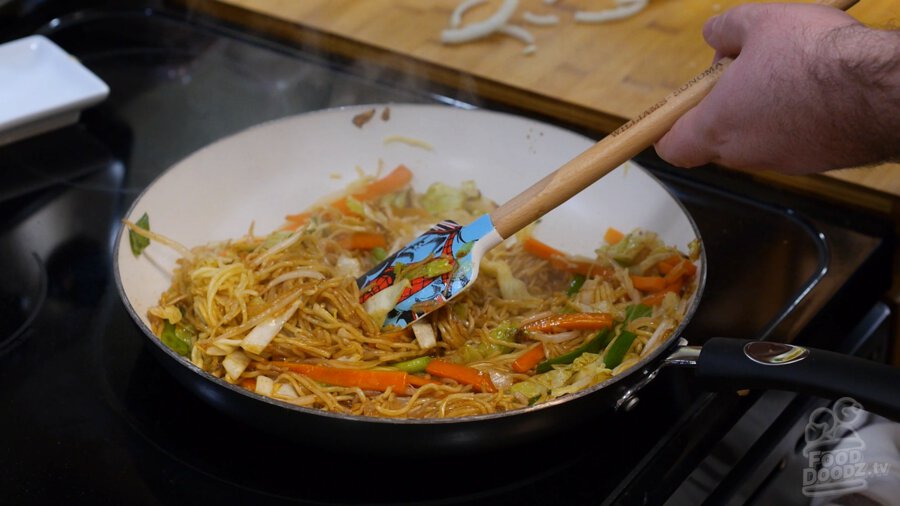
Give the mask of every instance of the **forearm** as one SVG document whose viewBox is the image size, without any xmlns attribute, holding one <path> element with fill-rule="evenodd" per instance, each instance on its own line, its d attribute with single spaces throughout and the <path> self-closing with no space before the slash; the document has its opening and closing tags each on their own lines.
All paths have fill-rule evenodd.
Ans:
<svg viewBox="0 0 900 506">
<path fill-rule="evenodd" d="M 854 166 L 900 159 L 900 31 L 874 30 L 858 24 L 834 29 L 822 35 L 820 44 L 814 50 L 819 53 L 810 58 L 807 70 L 822 99 L 821 115 L 817 119 L 833 127 L 819 130 L 832 138 L 822 140 L 844 147 L 839 158 L 834 160 L 836 166 Z"/>
</svg>

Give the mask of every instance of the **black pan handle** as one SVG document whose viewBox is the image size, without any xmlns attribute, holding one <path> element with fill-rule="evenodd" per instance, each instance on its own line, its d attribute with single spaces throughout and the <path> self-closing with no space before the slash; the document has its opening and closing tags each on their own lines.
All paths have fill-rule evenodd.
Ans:
<svg viewBox="0 0 900 506">
<path fill-rule="evenodd" d="M 863 409 L 900 422 L 900 369 L 871 361 L 832 352 L 778 343 L 720 338 L 713 338 L 702 346 L 696 365 L 696 376 L 717 390 L 758 389 L 787 390 L 832 399 L 843 397 L 851 397 L 862 405 Z"/>
</svg>

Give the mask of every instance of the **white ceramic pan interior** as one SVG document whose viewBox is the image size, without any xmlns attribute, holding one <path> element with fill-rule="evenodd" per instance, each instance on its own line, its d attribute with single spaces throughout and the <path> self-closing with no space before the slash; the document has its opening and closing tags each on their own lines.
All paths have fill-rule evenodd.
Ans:
<svg viewBox="0 0 900 506">
<path fill-rule="evenodd" d="M 591 139 L 554 126 L 515 116 L 481 110 L 465 110 L 443 106 L 394 104 L 326 110 L 265 123 L 219 141 L 195 153 L 169 169 L 143 191 L 125 217 L 133 221 L 148 213 L 152 229 L 189 247 L 244 235 L 253 222 L 258 235 L 282 226 L 286 214 L 299 212 L 330 194 L 340 191 L 358 176 L 358 169 L 373 175 L 381 166 L 385 173 L 402 162 L 414 172 L 413 186 L 422 191 L 436 181 L 454 185 L 472 179 L 486 196 L 501 204 L 593 144 Z M 543 218 L 535 233 L 540 239 L 566 252 L 589 255 L 602 244 L 603 234 L 610 225 L 626 232 L 638 227 L 658 232 L 664 241 L 685 251 L 700 236 L 689 214 L 659 181 L 638 165 L 630 161 Z M 153 242 L 138 259 L 132 255 L 126 232 L 118 237 L 115 258 L 116 277 L 128 309 L 145 332 L 150 333 L 147 312 L 169 285 L 177 254 L 168 247 Z M 360 128 L 353 124 L 354 115 L 375 107 L 375 116 Z M 408 142 L 385 142 L 398 136 L 428 143 L 430 150 Z M 385 107 L 390 107 L 389 120 L 380 118 Z M 700 281 L 705 272 L 701 259 Z"/>
</svg>

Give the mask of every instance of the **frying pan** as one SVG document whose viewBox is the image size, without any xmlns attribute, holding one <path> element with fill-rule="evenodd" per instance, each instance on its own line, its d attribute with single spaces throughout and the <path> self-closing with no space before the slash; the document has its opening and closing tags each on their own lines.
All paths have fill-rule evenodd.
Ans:
<svg viewBox="0 0 900 506">
<path fill-rule="evenodd" d="M 413 186 L 421 191 L 434 182 L 453 184 L 472 179 L 487 197 L 502 202 L 593 144 L 590 139 L 545 123 L 494 112 L 427 105 L 390 104 L 334 109 L 294 116 L 257 126 L 207 146 L 169 169 L 143 191 L 124 217 L 135 222 L 146 211 L 153 229 L 190 247 L 244 235 L 252 223 L 259 234 L 279 228 L 286 214 L 294 213 L 346 187 L 357 175 L 358 168 L 370 173 L 404 163 L 414 172 Z M 132 256 L 124 226 L 117 237 L 114 255 L 116 283 L 128 311 L 149 340 L 151 350 L 178 381 L 208 403 L 241 420 L 283 437 L 333 448 L 355 449 L 391 454 L 417 448 L 448 454 L 518 445 L 577 427 L 586 419 L 633 403 L 635 394 L 666 365 L 692 366 L 705 384 L 724 389 L 769 388 L 793 390 L 826 397 L 851 396 L 868 409 L 895 418 L 900 417 L 900 397 L 892 391 L 900 381 L 900 372 L 890 367 L 837 354 L 775 343 L 712 338 L 702 349 L 688 346 L 680 334 L 698 306 L 706 276 L 705 254 L 699 258 L 698 286 L 683 322 L 668 339 L 628 371 L 578 393 L 535 406 L 509 412 L 452 419 L 402 420 L 337 414 L 292 405 L 254 394 L 204 372 L 165 346 L 151 331 L 147 313 L 169 285 L 178 253 L 154 242 L 138 257 Z M 665 242 L 686 251 L 690 242 L 702 239 L 689 213 L 659 181 L 637 164 L 629 161 L 543 218 L 535 233 L 540 239 L 570 253 L 591 255 L 607 227 L 629 230 L 639 227 L 657 232 Z M 374 108 L 378 112 L 361 127 L 352 123 L 357 114 Z M 389 120 L 380 114 L 389 107 Z"/>
</svg>

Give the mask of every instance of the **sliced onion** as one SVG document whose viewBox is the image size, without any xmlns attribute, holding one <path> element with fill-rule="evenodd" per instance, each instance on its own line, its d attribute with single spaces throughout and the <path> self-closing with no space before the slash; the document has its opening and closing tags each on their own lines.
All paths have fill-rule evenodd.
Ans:
<svg viewBox="0 0 900 506">
<path fill-rule="evenodd" d="M 625 288 L 626 292 L 633 303 L 641 303 L 641 294 L 634 288 L 632 280 L 625 270 L 620 268 L 616 268 L 615 276 L 617 277 L 624 288 Z"/>
<path fill-rule="evenodd" d="M 460 28 L 453 28 L 442 31 L 441 38 L 442 42 L 448 44 L 455 44 L 464 43 L 484 37 L 498 30 L 507 23 L 514 13 L 518 6 L 518 0 L 504 0 L 504 2 L 496 12 L 486 20 L 468 25 Z"/>
<path fill-rule="evenodd" d="M 623 2 L 618 6 L 614 8 L 596 11 L 575 11 L 574 18 L 575 22 L 590 23 L 599 23 L 626 18 L 636 14 L 645 8 L 648 4 L 648 0 L 634 0 L 636 1 L 625 3 Z"/>
<path fill-rule="evenodd" d="M 235 348 L 229 347 L 221 347 L 213 344 L 206 347 L 204 351 L 206 355 L 213 356 L 225 356 L 234 351 Z"/>
<path fill-rule="evenodd" d="M 529 332 L 528 336 L 533 339 L 544 342 L 555 343 L 561 343 L 575 338 L 580 335 L 580 331 L 575 330 L 551 334 L 540 332 Z"/>
<path fill-rule="evenodd" d="M 499 28 L 499 32 L 517 39 L 526 44 L 526 46 L 523 50 L 523 53 L 528 54 L 533 54 L 536 50 L 535 39 L 533 35 L 525 29 L 519 26 L 506 24 Z"/>
<path fill-rule="evenodd" d="M 376 326 L 381 327 L 385 320 L 388 314 L 394 307 L 400 298 L 403 292 L 410 284 L 409 280 L 405 279 L 384 289 L 372 296 L 362 305 L 372 319 Z"/>
<path fill-rule="evenodd" d="M 640 356 L 645 356 L 656 347 L 657 343 L 661 338 L 669 329 L 673 323 L 671 320 L 663 320 L 648 340 L 645 345 Z"/>
<path fill-rule="evenodd" d="M 263 322 L 254 327 L 240 343 L 240 346 L 245 350 L 258 355 L 264 350 L 276 335 L 280 332 L 287 320 L 291 317 L 301 304 L 302 299 L 297 299 L 286 311 L 277 316 Z"/>
<path fill-rule="evenodd" d="M 488 372 L 488 373 L 492 382 L 498 389 L 502 390 L 507 388 L 513 384 L 513 380 L 511 375 L 492 370 Z"/>
<path fill-rule="evenodd" d="M 470 9 L 487 2 L 487 0 L 465 0 L 456 7 L 451 15 L 450 22 L 450 27 L 455 29 L 460 27 L 463 15 Z"/>
<path fill-rule="evenodd" d="M 436 337 L 433 329 L 430 323 L 424 322 L 416 322 L 411 325 L 412 330 L 421 349 L 429 349 L 436 346 Z"/>
<path fill-rule="evenodd" d="M 559 25 L 560 19 L 557 15 L 551 14 L 540 15 L 526 10 L 523 14 L 523 19 L 528 23 L 539 26 Z"/>
<path fill-rule="evenodd" d="M 532 44 L 536 41 L 533 35 L 525 29 L 517 25 L 506 24 L 500 27 L 498 31 L 517 39 L 526 44 Z"/>
<path fill-rule="evenodd" d="M 267 250 L 265 253 L 256 258 L 253 264 L 258 266 L 260 265 L 273 255 L 287 248 L 300 240 L 303 234 L 298 231 L 296 231 L 287 237 Z"/>
<path fill-rule="evenodd" d="M 352 257 L 342 255 L 338 259 L 336 266 L 337 269 L 340 273 L 354 277 L 357 277 L 362 274 L 362 268 L 359 261 Z"/>
<path fill-rule="evenodd" d="M 238 350 L 227 355 L 223 360 L 222 364 L 226 371 L 228 379 L 235 381 L 240 377 L 251 361 L 251 359 L 245 354 L 242 351 Z"/>
<path fill-rule="evenodd" d="M 288 383 L 281 383 L 275 393 L 280 396 L 291 399 L 295 399 L 299 397 L 296 392 L 292 385 Z"/>
<path fill-rule="evenodd" d="M 274 381 L 269 377 L 261 375 L 256 377 L 255 393 L 268 396 L 271 396 L 274 389 Z"/>
<path fill-rule="evenodd" d="M 217 348 L 225 352 L 220 355 L 226 355 L 236 350 L 240 345 L 242 339 L 234 339 L 220 338 L 215 341 L 208 347 L 207 352 L 209 354 L 213 354 L 208 352 L 213 348 Z"/>
<path fill-rule="evenodd" d="M 550 311 L 544 311 L 532 315 L 521 322 L 521 325 L 525 325 L 527 324 L 552 315 L 554 313 Z"/>
</svg>

